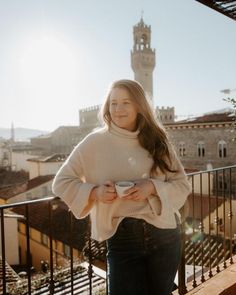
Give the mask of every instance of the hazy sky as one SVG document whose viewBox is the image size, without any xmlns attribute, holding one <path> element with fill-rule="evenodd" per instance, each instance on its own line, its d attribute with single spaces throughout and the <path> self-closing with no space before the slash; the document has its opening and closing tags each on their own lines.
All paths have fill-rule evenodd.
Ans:
<svg viewBox="0 0 236 295">
<path fill-rule="evenodd" d="M 111 81 L 117 79 L 134 77 L 130 64 L 130 53 L 133 43 L 133 26 L 139 22 L 142 9 L 144 13 L 144 22 L 152 27 L 151 47 L 156 49 L 156 67 L 153 74 L 155 106 L 175 106 L 177 115 L 196 115 L 222 108 L 229 107 L 223 100 L 224 95 L 219 91 L 226 88 L 236 89 L 236 22 L 202 5 L 194 0 L 174 0 L 170 1 L 156 0 L 48 0 L 0 0 L 0 127 L 10 127 L 12 121 L 16 127 L 25 127 L 51 131 L 62 125 L 78 125 L 78 109 L 101 103 Z M 236 92 L 232 93 L 235 98 Z"/>
</svg>

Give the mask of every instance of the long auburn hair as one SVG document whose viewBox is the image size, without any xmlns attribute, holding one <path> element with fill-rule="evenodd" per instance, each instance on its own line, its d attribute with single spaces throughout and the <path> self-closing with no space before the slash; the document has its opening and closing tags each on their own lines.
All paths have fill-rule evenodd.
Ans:
<svg viewBox="0 0 236 295">
<path fill-rule="evenodd" d="M 108 91 L 102 110 L 102 116 L 104 121 L 109 127 L 111 122 L 111 116 L 109 111 L 110 99 L 110 94 L 114 88 L 122 88 L 127 90 L 138 109 L 137 122 L 137 127 L 139 130 L 138 139 L 140 144 L 143 148 L 147 150 L 153 159 L 153 164 L 151 168 L 150 174 L 153 175 L 157 174 L 157 166 L 164 174 L 165 171 L 174 172 L 171 168 L 171 164 L 170 153 L 168 145 L 168 138 L 166 133 L 161 125 L 157 120 L 145 94 L 143 87 L 136 81 L 125 79 L 121 79 L 123 80 L 118 80 L 112 83 Z"/>
</svg>

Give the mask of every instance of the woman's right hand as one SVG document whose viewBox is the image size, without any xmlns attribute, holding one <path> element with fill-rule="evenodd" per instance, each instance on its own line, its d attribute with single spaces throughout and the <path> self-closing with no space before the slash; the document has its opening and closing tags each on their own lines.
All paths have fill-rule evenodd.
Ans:
<svg viewBox="0 0 236 295">
<path fill-rule="evenodd" d="M 108 181 L 107 181 L 102 184 L 102 185 L 94 187 L 91 192 L 90 195 L 90 199 L 95 201 L 100 201 L 106 203 L 112 203 L 117 197 L 117 195 L 114 182 Z"/>
</svg>

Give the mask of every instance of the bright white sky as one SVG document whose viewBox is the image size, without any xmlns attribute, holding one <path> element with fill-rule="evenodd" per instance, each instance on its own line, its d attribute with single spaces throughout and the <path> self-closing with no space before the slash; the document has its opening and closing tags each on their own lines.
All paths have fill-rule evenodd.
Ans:
<svg viewBox="0 0 236 295">
<path fill-rule="evenodd" d="M 0 127 L 10 127 L 12 121 L 15 127 L 24 127 L 52 131 L 62 125 L 78 125 L 78 109 L 102 103 L 108 86 L 113 79 L 134 78 L 130 63 L 130 53 L 133 43 L 133 26 L 139 22 L 142 10 L 144 10 L 144 22 L 152 27 L 152 39 L 151 46 L 156 49 L 156 67 L 154 71 L 154 94 L 155 106 L 174 106 L 178 115 L 196 115 L 230 106 L 222 100 L 224 95 L 219 91 L 226 88 L 236 89 L 236 22 L 202 5 L 194 0 L 169 1 L 157 0 L 49 0 L 0 0 Z M 235 97 L 236 91 L 231 95 Z"/>
</svg>

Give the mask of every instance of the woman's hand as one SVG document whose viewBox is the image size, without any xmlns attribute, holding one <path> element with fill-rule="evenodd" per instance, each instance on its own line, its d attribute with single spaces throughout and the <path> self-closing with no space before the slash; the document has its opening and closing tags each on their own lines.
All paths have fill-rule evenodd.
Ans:
<svg viewBox="0 0 236 295">
<path fill-rule="evenodd" d="M 101 185 L 93 188 L 90 194 L 90 199 L 96 201 L 94 200 L 99 201 L 106 203 L 112 203 L 117 197 L 117 195 L 114 183 L 110 181 L 106 181 L 105 183 Z"/>
<path fill-rule="evenodd" d="M 151 180 L 147 179 L 141 179 L 139 180 L 134 181 L 135 184 L 136 185 L 131 188 L 124 192 L 129 194 L 121 199 L 128 200 L 142 201 L 153 195 L 157 194 L 155 187 Z"/>
</svg>

